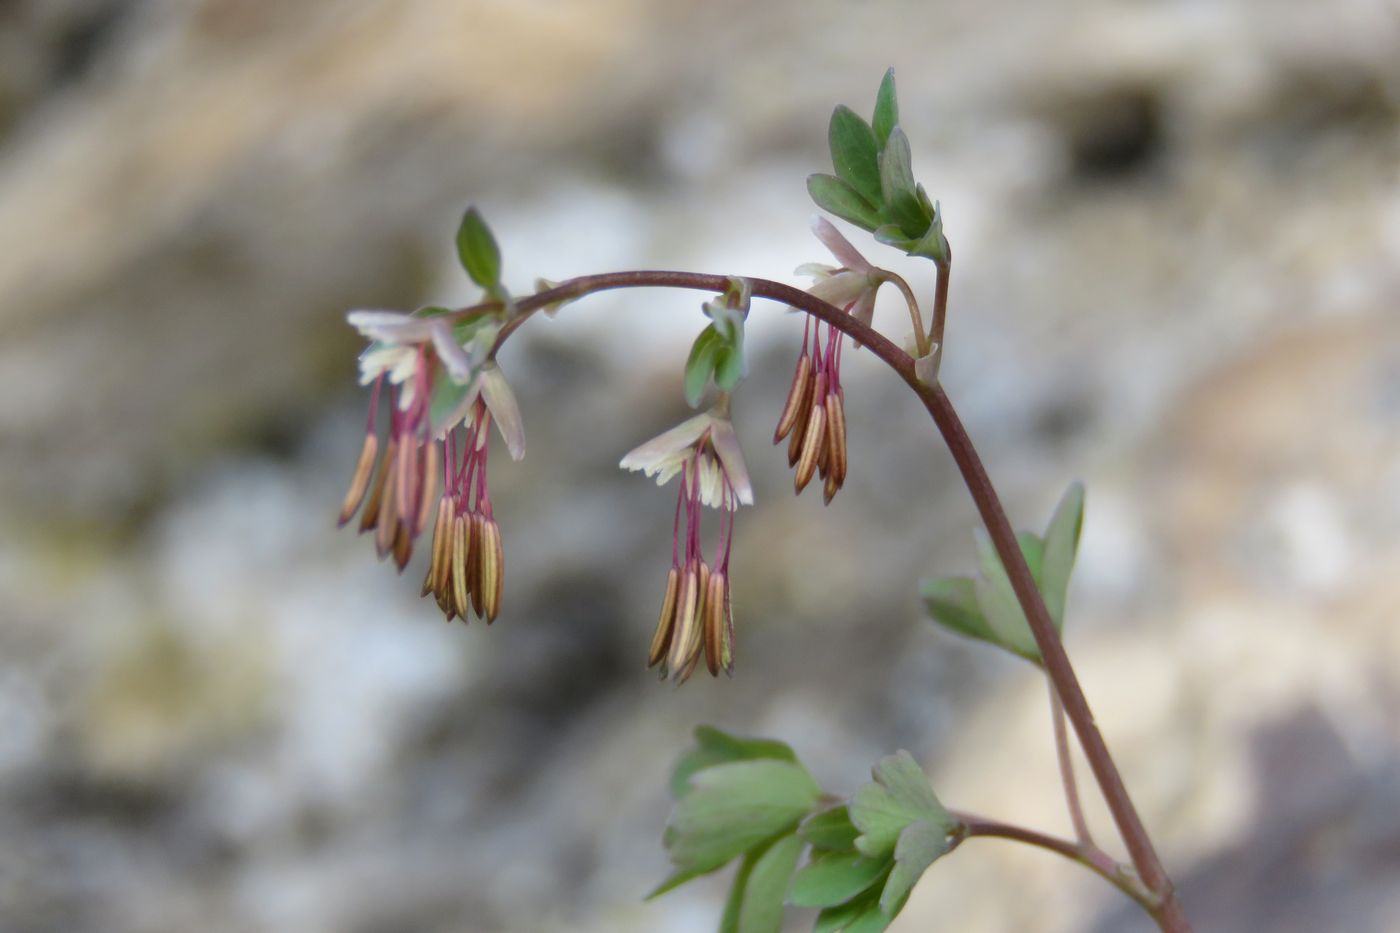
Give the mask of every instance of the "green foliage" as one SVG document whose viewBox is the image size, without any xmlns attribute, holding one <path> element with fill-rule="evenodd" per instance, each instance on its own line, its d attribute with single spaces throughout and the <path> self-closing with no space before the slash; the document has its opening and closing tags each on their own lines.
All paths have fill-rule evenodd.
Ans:
<svg viewBox="0 0 1400 933">
<path fill-rule="evenodd" d="M 980 577 L 949 577 L 925 581 L 920 590 L 928 613 L 935 622 L 959 634 L 989 642 L 1038 664 L 1040 654 L 1006 571 L 988 537 L 979 531 L 977 537 Z M 1023 531 L 1017 536 L 1020 549 L 1057 630 L 1063 627 L 1067 594 L 1081 532 L 1085 493 L 1081 483 L 1073 483 L 1062 496 L 1043 536 Z"/>
<path fill-rule="evenodd" d="M 736 387 L 747 373 L 744 352 L 744 335 L 751 289 L 747 280 L 731 276 L 729 288 L 721 295 L 703 304 L 703 310 L 713 322 L 701 331 L 694 342 L 684 370 L 684 385 L 687 401 L 693 407 L 698 406 L 706 386 L 712 377 L 717 388 L 728 391 Z"/>
<path fill-rule="evenodd" d="M 835 175 L 815 174 L 808 177 L 808 192 L 819 207 L 873 233 L 879 242 L 904 250 L 909 255 L 926 257 L 941 263 L 949 259 L 940 210 L 913 177 L 910 145 L 900 125 L 894 73 L 892 68 L 886 72 L 878 91 L 873 117 L 869 123 L 845 105 L 834 109 L 829 126 L 829 145 Z"/>
<path fill-rule="evenodd" d="M 873 770 L 874 782 L 862 788 L 848 804 L 833 806 L 787 745 L 770 740 L 738 738 L 708 727 L 696 729 L 696 745 L 679 759 L 670 781 L 677 803 L 663 838 L 676 871 L 648 897 L 654 897 L 735 860 L 739 861 L 719 927 L 721 933 L 779 933 L 785 904 L 822 909 L 814 930 L 883 931 L 901 910 L 914 883 L 935 859 L 950 849 L 959 825 L 936 800 L 918 763 L 905 751 L 884 759 Z M 809 861 L 798 869 L 805 851 Z"/>
<path fill-rule="evenodd" d="M 495 239 L 476 207 L 470 207 L 465 213 L 457 231 L 456 242 L 460 262 L 470 278 L 493 298 L 504 301 L 507 295 L 501 284 L 501 256 Z"/>
</svg>

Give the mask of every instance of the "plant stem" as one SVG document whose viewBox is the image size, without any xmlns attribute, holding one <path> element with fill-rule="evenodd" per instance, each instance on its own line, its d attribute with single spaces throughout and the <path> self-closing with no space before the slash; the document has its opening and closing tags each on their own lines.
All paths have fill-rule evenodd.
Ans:
<svg viewBox="0 0 1400 933">
<path fill-rule="evenodd" d="M 1151 913 L 1156 901 L 1155 895 L 1146 889 L 1132 872 L 1127 870 L 1092 844 L 1071 841 L 1019 826 L 958 811 L 952 811 L 951 815 L 961 824 L 954 846 L 969 838 L 980 837 L 1009 839 L 1053 852 L 1078 863 L 1104 878 Z"/>
<path fill-rule="evenodd" d="M 951 249 L 945 239 L 944 243 L 946 256 L 945 260 L 936 262 L 937 273 L 933 317 L 930 333 L 930 340 L 939 347 L 943 346 L 951 268 Z"/>
<path fill-rule="evenodd" d="M 1067 804 L 1076 838 L 1082 844 L 1092 844 L 1092 838 L 1082 808 L 1066 729 L 1064 708 L 1054 684 L 1047 679 L 1050 700 L 1054 738 L 1058 764 Z"/>
<path fill-rule="evenodd" d="M 789 285 L 765 279 L 748 278 L 753 294 L 795 307 L 849 335 L 893 369 L 919 397 L 941 433 L 971 495 L 1026 616 L 1046 672 L 1079 739 L 1087 761 L 1143 884 L 1153 895 L 1157 906 L 1151 911 L 1161 930 L 1182 933 L 1191 929 L 1168 877 L 1098 728 L 1082 688 L 1019 547 L 1010 522 L 969 436 L 940 385 L 924 384 L 916 374 L 913 359 L 890 340 L 838 308 Z M 631 271 L 578 277 L 515 302 L 515 315 L 500 331 L 497 347 L 536 309 L 599 291 L 640 287 L 671 287 L 723 293 L 731 286 L 729 276 L 669 271 Z M 933 322 L 941 337 L 942 316 L 946 313 L 947 268 L 941 265 Z M 480 306 L 457 312 L 463 316 L 480 312 Z"/>
</svg>

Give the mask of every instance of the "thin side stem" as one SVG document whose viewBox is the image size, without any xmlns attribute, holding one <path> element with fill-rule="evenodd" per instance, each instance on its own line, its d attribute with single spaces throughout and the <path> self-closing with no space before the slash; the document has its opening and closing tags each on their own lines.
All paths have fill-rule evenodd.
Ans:
<svg viewBox="0 0 1400 933">
<path fill-rule="evenodd" d="M 748 278 L 753 294 L 797 308 L 849 335 L 893 369 L 918 396 L 938 428 L 966 484 L 1026 617 L 1041 655 L 1045 672 L 1054 685 L 1140 878 L 1157 902 L 1153 915 L 1162 930 L 1180 933 L 1192 929 L 1097 725 L 1082 688 L 1022 554 L 1008 517 L 969 436 L 941 386 L 923 383 L 916 374 L 913 359 L 890 340 L 838 308 L 789 285 L 765 279 Z M 515 302 L 515 316 L 501 329 L 497 346 L 519 327 L 532 311 L 598 291 L 637 287 L 671 287 L 722 293 L 730 287 L 729 276 L 669 271 L 632 271 L 578 277 Z M 459 317 L 481 313 L 485 305 L 458 311 Z M 942 270 L 940 289 L 946 292 L 947 270 Z M 939 308 L 935 306 L 935 327 L 939 326 Z"/>
<path fill-rule="evenodd" d="M 939 347 L 943 346 L 951 268 L 951 249 L 945 241 L 946 260 L 936 262 L 937 273 L 933 314 L 930 335 L 930 340 Z"/>
<path fill-rule="evenodd" d="M 1064 709 L 1054 684 L 1047 679 L 1055 744 L 1059 769 L 1067 806 L 1076 838 L 1082 844 L 1092 844 L 1092 838 L 1081 804 L 1066 727 Z"/>
<path fill-rule="evenodd" d="M 969 838 L 1003 838 L 1050 851 L 1079 864 L 1102 877 L 1151 913 L 1155 905 L 1155 896 L 1145 889 L 1134 875 L 1094 846 L 1074 842 L 1027 828 L 954 810 L 951 814 L 961 825 L 954 846 Z"/>
</svg>

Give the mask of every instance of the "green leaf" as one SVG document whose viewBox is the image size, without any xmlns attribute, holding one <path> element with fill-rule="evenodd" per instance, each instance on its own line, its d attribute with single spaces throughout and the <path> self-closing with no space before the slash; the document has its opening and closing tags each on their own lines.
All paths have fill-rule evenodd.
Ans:
<svg viewBox="0 0 1400 933">
<path fill-rule="evenodd" d="M 948 629 L 970 637 L 997 643 L 996 636 L 982 615 L 977 603 L 975 582 L 969 577 L 951 577 L 925 581 L 921 586 L 921 595 L 931 618 Z"/>
<path fill-rule="evenodd" d="M 769 759 L 797 763 L 797 756 L 787 744 L 776 740 L 739 738 L 712 727 L 701 725 L 694 730 L 696 746 L 681 757 L 673 770 L 670 786 L 673 797 L 680 799 L 691 790 L 690 780 L 695 773 L 716 765 L 748 760 Z"/>
<path fill-rule="evenodd" d="M 894 69 L 890 67 L 885 74 L 878 91 L 872 122 L 872 128 L 881 149 L 885 146 L 892 130 L 899 122 L 895 83 Z"/>
<path fill-rule="evenodd" d="M 829 143 L 833 165 L 837 176 L 849 183 L 859 194 L 872 204 L 879 204 L 881 196 L 879 146 L 871 126 L 850 108 L 843 105 L 834 109 L 829 126 Z"/>
<path fill-rule="evenodd" d="M 887 928 L 902 907 L 902 902 L 894 911 L 886 912 L 880 907 L 879 898 L 883 885 L 878 882 L 868 891 L 843 904 L 827 908 L 821 911 L 813 927 L 813 933 L 879 933 Z"/>
<path fill-rule="evenodd" d="M 815 813 L 804 821 L 799 831 L 803 838 L 817 850 L 848 850 L 852 848 L 859 833 L 850 819 L 848 808 L 843 805 Z"/>
<path fill-rule="evenodd" d="M 1033 532 L 1023 531 L 1017 534 L 1017 542 L 1032 577 L 1039 589 L 1041 579 L 1043 558 L 1045 547 L 1043 540 Z"/>
<path fill-rule="evenodd" d="M 1038 580 L 1048 611 L 1057 628 L 1062 630 L 1068 588 L 1082 527 L 1085 490 L 1081 483 L 1075 482 L 1069 486 L 1059 502 L 1045 533 L 1041 570 Z"/>
<path fill-rule="evenodd" d="M 791 832 L 820 799 L 821 789 L 801 764 L 774 760 L 755 760 L 716 765 L 699 771 L 690 778 L 691 790 L 677 802 L 663 838 L 673 863 L 681 871 L 706 871 L 721 865 L 755 845 L 777 835 Z"/>
<path fill-rule="evenodd" d="M 873 231 L 874 238 L 880 243 L 909 252 L 918 244 L 919 240 L 907 238 L 899 224 L 891 223 L 884 223 Z"/>
<path fill-rule="evenodd" d="M 462 408 L 474 386 L 474 382 L 464 385 L 457 384 L 453 379 L 444 377 L 434 380 L 429 401 L 429 416 L 430 428 L 434 435 L 448 426 L 451 419 L 464 417 L 466 413 Z"/>
<path fill-rule="evenodd" d="M 717 933 L 738 933 L 739 917 L 748 881 L 759 858 L 765 850 L 761 845 L 745 853 L 731 885 Z"/>
<path fill-rule="evenodd" d="M 932 218 L 924 234 L 908 251 L 908 255 L 929 258 L 940 263 L 947 262 L 949 249 L 943 230 L 940 204 L 935 202 L 931 205 L 922 185 L 918 185 L 916 189 L 920 203 L 925 215 Z"/>
<path fill-rule="evenodd" d="M 684 377 L 684 390 L 688 404 L 692 407 L 698 406 L 706 385 L 713 372 L 717 357 L 725 343 L 713 324 L 706 326 L 696 338 L 685 366 Z"/>
<path fill-rule="evenodd" d="M 882 199 L 884 204 L 883 219 L 898 226 L 908 238 L 918 240 L 924 236 L 932 219 L 924 210 L 918 198 L 912 171 L 910 144 L 902 129 L 896 126 L 891 132 L 887 144 L 880 157 L 879 172 Z"/>
<path fill-rule="evenodd" d="M 947 823 L 923 820 L 911 824 L 900 834 L 895 850 L 895 865 L 886 882 L 880 898 L 880 906 L 885 912 L 897 913 L 899 907 L 908 896 L 913 886 L 933 862 L 951 849 L 950 833 L 952 822 L 950 817 Z"/>
<path fill-rule="evenodd" d="M 755 861 L 747 878 L 735 933 L 780 933 L 783 919 L 784 899 L 804 844 L 795 834 L 788 834 L 773 842 Z"/>
<path fill-rule="evenodd" d="M 936 798 L 921 768 L 907 751 L 903 750 L 882 759 L 872 771 L 874 783 L 864 785 L 857 792 L 850 805 L 851 821 L 863 833 L 855 842 L 856 849 L 871 858 L 880 858 L 894 852 L 899 836 L 908 825 L 920 821 L 928 821 L 952 827 L 955 823 Z"/>
<path fill-rule="evenodd" d="M 869 858 L 854 852 L 824 854 L 803 868 L 793 879 L 789 895 L 791 903 L 799 907 L 828 907 L 843 903 L 870 888 L 890 870 L 889 859 Z"/>
<path fill-rule="evenodd" d="M 730 344 L 721 348 L 716 357 L 714 367 L 714 380 L 717 387 L 726 391 L 733 390 L 746 375 L 745 357 L 742 351 L 742 345 L 734 345 Z"/>
<path fill-rule="evenodd" d="M 699 877 L 713 873 L 723 866 L 723 864 L 702 870 L 691 869 L 674 872 L 642 898 L 645 901 L 649 901 L 661 896 Z"/>
<path fill-rule="evenodd" d="M 465 212 L 457 232 L 456 241 L 460 262 L 472 281 L 485 290 L 493 297 L 503 299 L 505 295 L 500 283 L 501 267 L 501 256 L 494 237 L 476 208 L 472 207 Z"/>
<path fill-rule="evenodd" d="M 982 577 L 976 584 L 977 603 L 986 621 L 996 635 L 996 642 L 1006 649 L 1035 662 L 1039 662 L 1039 651 L 1006 571 L 989 537 L 979 529 L 976 533 L 977 546 Z"/>
<path fill-rule="evenodd" d="M 866 230 L 873 230 L 881 224 L 879 210 L 863 197 L 849 184 L 835 175 L 819 174 L 808 175 L 807 186 L 810 196 L 819 207 Z"/>
</svg>

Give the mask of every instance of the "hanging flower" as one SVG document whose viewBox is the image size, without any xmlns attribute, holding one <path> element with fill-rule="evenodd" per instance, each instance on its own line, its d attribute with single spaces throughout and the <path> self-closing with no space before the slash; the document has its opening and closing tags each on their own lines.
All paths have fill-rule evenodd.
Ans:
<svg viewBox="0 0 1400 933">
<path fill-rule="evenodd" d="M 753 504 L 752 489 L 737 438 L 728 416 L 728 396 L 726 392 L 716 407 L 684 422 L 628 453 L 619 465 L 656 477 L 659 486 L 680 475 L 673 533 L 672 560 L 659 620 L 649 651 L 648 667 L 661 665 L 662 674 L 683 683 L 690 677 L 703 654 L 710 674 L 732 673 L 734 633 L 728 574 L 735 516 L 739 506 Z M 721 533 L 713 564 L 705 559 L 701 539 L 701 516 L 705 506 L 722 510 Z"/>
<path fill-rule="evenodd" d="M 488 356 L 499 326 L 491 321 L 474 321 L 467 329 L 467 345 L 461 344 L 450 320 L 430 310 L 414 314 L 388 311 L 354 311 L 347 320 L 373 342 L 360 359 L 361 383 L 373 385 L 365 439 L 339 518 L 343 527 L 362 506 L 360 532 L 373 531 L 379 557 L 392 556 L 401 571 L 409 562 L 415 542 L 436 510 L 431 562 L 423 593 L 433 592 L 449 619 L 471 611 L 490 622 L 499 611 L 504 555 L 487 488 L 487 432 L 493 419 L 513 459 L 521 459 L 525 449 L 523 426 L 516 400 L 499 368 Z M 378 429 L 379 400 L 387 382 L 390 395 L 387 440 L 381 456 Z"/>
</svg>

